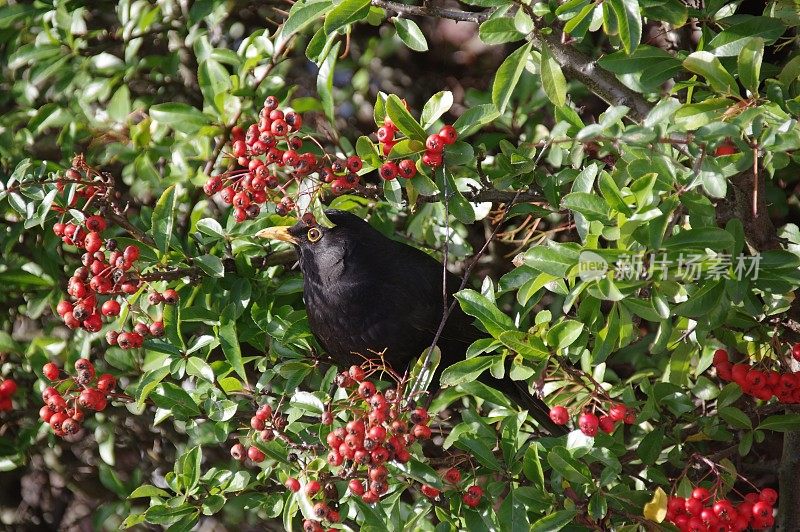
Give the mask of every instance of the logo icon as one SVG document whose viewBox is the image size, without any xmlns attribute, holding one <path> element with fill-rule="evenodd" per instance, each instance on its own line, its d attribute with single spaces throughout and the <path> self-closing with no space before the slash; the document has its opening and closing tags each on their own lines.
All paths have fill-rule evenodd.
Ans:
<svg viewBox="0 0 800 532">
<path fill-rule="evenodd" d="M 578 266 L 578 274 L 581 279 L 585 281 L 598 280 L 604 278 L 608 270 L 608 263 L 603 257 L 596 253 L 591 251 L 582 251 L 579 257 Z"/>
</svg>

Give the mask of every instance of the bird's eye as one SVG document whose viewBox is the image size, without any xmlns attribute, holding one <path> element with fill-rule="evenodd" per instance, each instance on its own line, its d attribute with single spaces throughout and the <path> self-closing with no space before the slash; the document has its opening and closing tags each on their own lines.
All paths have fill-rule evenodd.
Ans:
<svg viewBox="0 0 800 532">
<path fill-rule="evenodd" d="M 307 235 L 308 240 L 313 243 L 317 241 L 322 237 L 322 233 L 319 229 L 314 227 L 314 228 L 309 229 Z"/>
</svg>

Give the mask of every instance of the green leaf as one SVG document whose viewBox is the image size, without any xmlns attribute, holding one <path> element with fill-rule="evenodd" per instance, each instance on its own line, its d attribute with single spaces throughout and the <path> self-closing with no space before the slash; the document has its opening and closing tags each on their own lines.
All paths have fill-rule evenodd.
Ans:
<svg viewBox="0 0 800 532">
<path fill-rule="evenodd" d="M 400 131 L 405 134 L 408 138 L 422 142 L 426 140 L 428 135 L 425 131 L 409 112 L 406 108 L 404 104 L 397 95 L 392 94 L 387 97 L 386 104 L 386 112 Z"/>
<path fill-rule="evenodd" d="M 762 430 L 770 430 L 778 432 L 791 432 L 800 430 L 800 414 L 780 414 L 769 416 L 758 425 L 757 429 Z"/>
<path fill-rule="evenodd" d="M 216 97 L 220 94 L 228 92 L 232 87 L 230 75 L 226 69 L 216 60 L 209 58 L 202 62 L 198 70 L 198 80 L 205 102 L 213 107 L 221 115 L 224 111 L 224 106 L 220 105 Z"/>
<path fill-rule="evenodd" d="M 187 492 L 196 486 L 200 478 L 201 470 L 200 468 L 202 459 L 202 450 L 200 446 L 194 446 L 178 458 L 174 466 L 174 471 L 177 477 L 181 479 L 183 485 Z"/>
<path fill-rule="evenodd" d="M 561 207 L 584 215 L 588 221 L 592 221 L 596 220 L 603 221 L 607 221 L 610 213 L 609 207 L 603 198 L 593 193 L 583 192 L 572 192 L 563 197 L 561 203 Z"/>
<path fill-rule="evenodd" d="M 497 514 L 499 521 L 511 530 L 529 530 L 530 524 L 527 515 L 527 510 L 522 498 L 517 490 L 512 488 L 506 496 Z"/>
<path fill-rule="evenodd" d="M 289 15 L 281 28 L 281 34 L 285 39 L 302 29 L 309 24 L 325 15 L 333 7 L 333 2 L 329 0 L 296 2 L 289 11 Z"/>
<path fill-rule="evenodd" d="M 767 17 L 749 17 L 741 22 L 731 25 L 713 38 L 708 45 L 712 50 L 715 56 L 722 57 L 737 56 L 753 37 L 759 37 L 769 44 L 773 43 L 786 31 L 786 27 L 780 20 Z"/>
<path fill-rule="evenodd" d="M 688 300 L 678 305 L 674 309 L 674 313 L 680 316 L 695 317 L 699 317 L 704 316 L 711 312 L 719 303 L 724 291 L 724 281 L 708 281 L 697 290 L 691 293 Z"/>
<path fill-rule="evenodd" d="M 540 338 L 526 334 L 520 331 L 514 330 L 508 330 L 501 333 L 498 338 L 503 345 L 514 351 L 526 359 L 530 360 L 539 361 L 548 357 L 550 353 Z"/>
<path fill-rule="evenodd" d="M 172 383 L 165 382 L 158 385 L 155 391 L 149 396 L 158 407 L 170 410 L 178 417 L 188 418 L 200 415 L 200 410 L 196 403 L 186 391 Z"/>
<path fill-rule="evenodd" d="M 171 102 L 155 105 L 150 108 L 150 116 L 156 121 L 169 126 L 177 131 L 188 134 L 197 132 L 202 127 L 211 124 L 210 118 L 199 110 L 187 104 Z"/>
<path fill-rule="evenodd" d="M 718 409 L 718 413 L 720 417 L 731 425 L 732 427 L 740 429 L 752 429 L 752 423 L 745 413 L 734 407 L 723 407 Z"/>
<path fill-rule="evenodd" d="M 172 507 L 162 504 L 149 507 L 144 514 L 145 518 L 149 523 L 167 525 L 175 522 L 184 517 L 190 516 L 198 511 L 188 504 L 182 504 L 176 507 Z"/>
<path fill-rule="evenodd" d="M 642 439 L 636 449 L 636 451 L 644 464 L 653 465 L 661 454 L 664 432 L 663 428 L 659 428 L 647 434 Z"/>
<path fill-rule="evenodd" d="M 194 258 L 198 266 L 203 272 L 212 277 L 224 277 L 224 266 L 221 259 L 213 255 L 206 254 Z"/>
<path fill-rule="evenodd" d="M 492 357 L 473 357 L 473 358 L 457 362 L 445 368 L 440 378 L 441 386 L 445 387 L 452 386 L 474 381 L 479 376 L 487 369 L 493 365 L 495 361 Z"/>
<path fill-rule="evenodd" d="M 558 277 L 565 277 L 568 271 L 577 264 L 579 258 L 579 254 L 568 249 L 564 246 L 554 246 L 549 247 L 541 246 L 533 247 L 524 253 L 524 259 L 525 264 L 539 271 Z"/>
<path fill-rule="evenodd" d="M 725 68 L 717 57 L 706 51 L 700 51 L 690 54 L 683 62 L 684 67 L 688 70 L 704 77 L 713 90 L 725 95 L 737 95 L 738 93 L 736 82 L 729 72 Z"/>
<path fill-rule="evenodd" d="M 532 44 L 527 43 L 510 54 L 502 63 L 497 72 L 492 87 L 492 101 L 501 115 L 505 110 L 511 98 L 513 92 L 523 72 L 531 50 Z"/>
<path fill-rule="evenodd" d="M 567 481 L 577 483 L 582 485 L 592 483 L 591 474 L 586 465 L 575 459 L 565 447 L 556 446 L 549 451 L 547 457 L 548 462 L 552 468 L 564 477 Z"/>
<path fill-rule="evenodd" d="M 218 329 L 218 336 L 225 358 L 234 370 L 243 380 L 247 379 L 245 370 L 243 364 L 241 351 L 236 328 L 236 321 L 230 317 L 231 313 L 228 308 L 223 315 L 222 323 Z"/>
<path fill-rule="evenodd" d="M 500 114 L 494 104 L 482 104 L 468 109 L 457 119 L 454 125 L 461 139 L 472 134 L 480 128 L 496 119 Z"/>
<path fill-rule="evenodd" d="M 727 231 L 721 228 L 709 227 L 704 227 L 685 230 L 681 231 L 664 242 L 664 248 L 668 250 L 702 250 L 708 248 L 716 251 L 729 250 L 734 246 L 734 237 Z"/>
<path fill-rule="evenodd" d="M 220 223 L 215 218 L 204 218 L 197 221 L 196 226 L 197 230 L 206 235 L 219 239 L 224 238 L 226 234 Z"/>
<path fill-rule="evenodd" d="M 407 47 L 415 51 L 424 52 L 428 50 L 428 45 L 422 32 L 416 23 L 413 20 L 396 17 L 393 20 L 397 33 L 401 40 L 405 43 Z"/>
<path fill-rule="evenodd" d="M 125 123 L 131 111 L 130 92 L 127 85 L 122 84 L 112 97 L 108 103 L 107 110 L 109 117 L 116 122 Z"/>
<path fill-rule="evenodd" d="M 632 54 L 638 46 L 641 40 L 642 28 L 639 4 L 638 0 L 607 0 L 617 19 L 618 30 L 620 39 L 624 49 L 627 54 Z"/>
<path fill-rule="evenodd" d="M 479 28 L 479 35 L 481 40 L 487 44 L 500 44 L 518 41 L 524 39 L 525 35 L 519 31 L 517 29 L 513 19 L 505 17 L 491 18 L 482 23 Z"/>
<path fill-rule="evenodd" d="M 329 34 L 341 28 L 366 16 L 369 10 L 370 0 L 343 0 L 335 5 L 325 18 L 324 27 L 324 31 Z"/>
<path fill-rule="evenodd" d="M 428 129 L 446 112 L 453 106 L 453 96 L 451 91 L 440 91 L 432 96 L 426 103 L 422 111 L 420 119 L 423 129 Z"/>
<path fill-rule="evenodd" d="M 570 509 L 568 510 L 562 510 L 551 513 L 533 523 L 530 528 L 529 532 L 557 532 L 569 524 L 572 523 L 577 513 L 576 509 Z"/>
<path fill-rule="evenodd" d="M 760 38 L 752 38 L 745 43 L 740 52 L 738 59 L 738 69 L 739 79 L 742 85 L 749 90 L 751 94 L 758 95 L 758 88 L 760 84 L 760 76 L 761 66 L 764 54 L 764 40 Z"/>
<path fill-rule="evenodd" d="M 158 249 L 162 254 L 168 251 L 174 231 L 177 200 L 176 185 L 172 185 L 166 189 L 157 202 L 152 215 L 151 233 Z"/>
<path fill-rule="evenodd" d="M 566 80 L 562 71 L 561 67 L 552 55 L 546 42 L 543 42 L 541 47 L 540 62 L 540 72 L 544 91 L 550 101 L 558 107 L 562 107 L 566 104 L 567 86 Z"/>
<path fill-rule="evenodd" d="M 551 328 L 547 333 L 547 344 L 558 349 L 562 349 L 568 347 L 578 339 L 582 332 L 584 327 L 583 323 L 573 320 L 564 320 Z"/>
<path fill-rule="evenodd" d="M 462 437 L 457 440 L 455 444 L 456 446 L 469 451 L 471 455 L 477 459 L 480 464 L 492 470 L 497 471 L 501 470 L 502 466 L 489 447 L 482 441 L 477 439 Z"/>
<path fill-rule="evenodd" d="M 317 77 L 317 90 L 325 113 L 329 121 L 334 122 L 333 82 L 334 70 L 340 45 L 338 41 L 330 50 L 328 54 L 320 66 Z"/>
<path fill-rule="evenodd" d="M 198 357 L 190 357 L 187 361 L 186 368 L 187 374 L 204 379 L 209 382 L 214 383 L 215 375 L 210 365 L 206 362 Z"/>
<path fill-rule="evenodd" d="M 138 487 L 127 497 L 130 498 L 169 497 L 170 494 L 164 490 L 148 484 L 143 485 Z"/>
<path fill-rule="evenodd" d="M 458 300 L 463 311 L 469 315 L 477 318 L 486 329 L 492 336 L 497 337 L 506 330 L 515 329 L 514 324 L 510 317 L 500 311 L 494 303 L 485 296 L 471 289 L 465 289 L 454 295 Z"/>
</svg>

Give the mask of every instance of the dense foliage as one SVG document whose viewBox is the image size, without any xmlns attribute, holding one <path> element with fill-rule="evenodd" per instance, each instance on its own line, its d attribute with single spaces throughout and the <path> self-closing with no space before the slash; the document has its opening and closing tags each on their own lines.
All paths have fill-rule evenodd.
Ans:
<svg viewBox="0 0 800 532">
<path fill-rule="evenodd" d="M 256 529 L 579 530 L 800 528 L 800 303 L 800 234 L 797 201 L 800 97 L 797 6 L 790 0 L 755 2 L 656 0 L 555 1 L 485 0 L 409 5 L 382 0 L 299 0 L 280 7 L 219 0 L 97 2 L 37 1 L 0 6 L 0 282 L 0 476 L 3 525 L 61 529 L 143 527 L 189 530 L 203 522 Z M 444 369 L 440 394 L 424 394 L 439 352 L 423 353 L 408 376 L 386 369 L 378 353 L 365 353 L 362 367 L 332 368 L 309 330 L 292 246 L 255 238 L 259 230 L 306 220 L 326 224 L 325 207 L 353 211 L 388 236 L 419 246 L 468 278 L 456 299 L 486 333 L 459 363 Z M 551 434 L 499 393 L 475 380 L 485 371 L 519 380 L 548 403 L 552 420 L 571 429 L 568 435 Z"/>
</svg>

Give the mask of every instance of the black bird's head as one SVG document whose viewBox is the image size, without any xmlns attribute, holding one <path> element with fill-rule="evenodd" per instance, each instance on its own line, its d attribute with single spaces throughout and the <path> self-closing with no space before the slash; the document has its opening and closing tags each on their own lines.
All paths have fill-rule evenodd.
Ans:
<svg viewBox="0 0 800 532">
<path fill-rule="evenodd" d="M 256 233 L 257 237 L 266 238 L 288 242 L 294 245 L 298 251 L 301 269 L 307 276 L 316 274 L 325 277 L 341 273 L 345 266 L 344 261 L 345 257 L 361 244 L 367 243 L 380 234 L 361 218 L 349 212 L 331 209 L 324 212 L 334 226 L 328 227 L 317 224 L 308 224 L 301 220 L 293 226 L 279 226 L 267 228 Z"/>
</svg>

